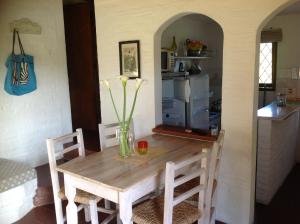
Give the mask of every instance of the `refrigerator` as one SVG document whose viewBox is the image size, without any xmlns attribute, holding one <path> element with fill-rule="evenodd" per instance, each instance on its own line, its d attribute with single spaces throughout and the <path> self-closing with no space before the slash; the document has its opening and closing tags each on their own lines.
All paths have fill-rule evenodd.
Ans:
<svg viewBox="0 0 300 224">
<path fill-rule="evenodd" d="M 210 123 L 209 120 L 209 74 L 196 74 L 194 75 L 187 75 L 174 77 L 163 79 L 162 84 L 162 104 L 163 120 L 163 124 L 175 126 L 183 127 L 187 129 L 198 130 L 209 130 Z"/>
</svg>

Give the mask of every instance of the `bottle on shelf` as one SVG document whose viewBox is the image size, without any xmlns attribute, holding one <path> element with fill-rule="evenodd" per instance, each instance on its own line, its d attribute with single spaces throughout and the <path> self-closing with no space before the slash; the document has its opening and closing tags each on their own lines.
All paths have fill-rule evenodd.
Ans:
<svg viewBox="0 0 300 224">
<path fill-rule="evenodd" d="M 170 50 L 173 51 L 175 56 L 178 56 L 177 51 L 177 46 L 175 38 L 175 36 L 173 36 L 173 39 L 172 44 Z"/>
<path fill-rule="evenodd" d="M 183 42 L 183 56 L 186 57 L 188 56 L 188 52 L 187 43 L 185 42 Z"/>
</svg>

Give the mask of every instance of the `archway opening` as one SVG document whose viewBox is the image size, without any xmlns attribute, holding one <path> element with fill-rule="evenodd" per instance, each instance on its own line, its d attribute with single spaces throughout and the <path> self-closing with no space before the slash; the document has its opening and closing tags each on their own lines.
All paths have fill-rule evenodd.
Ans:
<svg viewBox="0 0 300 224">
<path fill-rule="evenodd" d="M 223 31 L 220 25 L 212 19 L 204 15 L 193 13 L 185 13 L 174 17 L 162 25 L 155 35 L 155 74 L 156 125 L 163 125 L 163 129 L 176 127 L 186 132 L 191 132 L 204 136 L 210 136 L 212 132 L 217 131 L 221 128 L 221 110 L 222 88 L 223 48 Z"/>
<path fill-rule="evenodd" d="M 263 25 L 259 33 L 261 38 L 257 46 L 259 62 L 257 68 L 259 92 L 258 97 L 258 129 L 256 191 L 256 219 L 257 223 L 263 223 L 263 220 L 279 220 L 272 208 L 278 204 L 281 211 L 280 216 L 289 217 L 291 221 L 296 219 L 297 214 L 293 214 L 286 204 L 281 201 L 289 201 L 292 205 L 295 197 L 291 197 L 295 184 L 292 178 L 300 177 L 300 167 L 295 164 L 300 162 L 300 146 L 298 138 L 300 125 L 299 121 L 300 93 L 300 46 L 299 42 L 300 34 L 298 27 L 300 26 L 300 1 L 297 1 L 269 18 Z"/>
</svg>

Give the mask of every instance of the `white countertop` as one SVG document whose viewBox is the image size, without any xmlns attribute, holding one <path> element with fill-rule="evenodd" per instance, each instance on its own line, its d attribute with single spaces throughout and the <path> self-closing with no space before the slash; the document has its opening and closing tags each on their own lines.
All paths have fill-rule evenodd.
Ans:
<svg viewBox="0 0 300 224">
<path fill-rule="evenodd" d="M 296 111 L 300 110 L 298 109 L 300 108 L 296 106 L 292 106 L 278 107 L 275 102 L 270 104 L 258 110 L 257 113 L 258 119 L 262 119 L 279 120 L 283 120 Z"/>
</svg>

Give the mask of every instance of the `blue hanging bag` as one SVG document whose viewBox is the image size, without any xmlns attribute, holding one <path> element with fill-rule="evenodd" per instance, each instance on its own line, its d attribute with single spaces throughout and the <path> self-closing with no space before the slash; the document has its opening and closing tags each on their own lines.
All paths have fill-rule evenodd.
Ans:
<svg viewBox="0 0 300 224">
<path fill-rule="evenodd" d="M 26 94 L 36 90 L 37 86 L 36 82 L 36 78 L 34 70 L 33 56 L 27 55 L 25 53 L 21 41 L 18 31 L 14 30 L 13 35 L 13 46 L 11 55 L 7 59 L 6 63 L 7 71 L 4 87 L 5 91 L 10 94 L 18 96 Z M 15 45 L 15 39 L 17 35 L 20 50 L 21 54 L 16 55 L 14 51 Z"/>
</svg>

